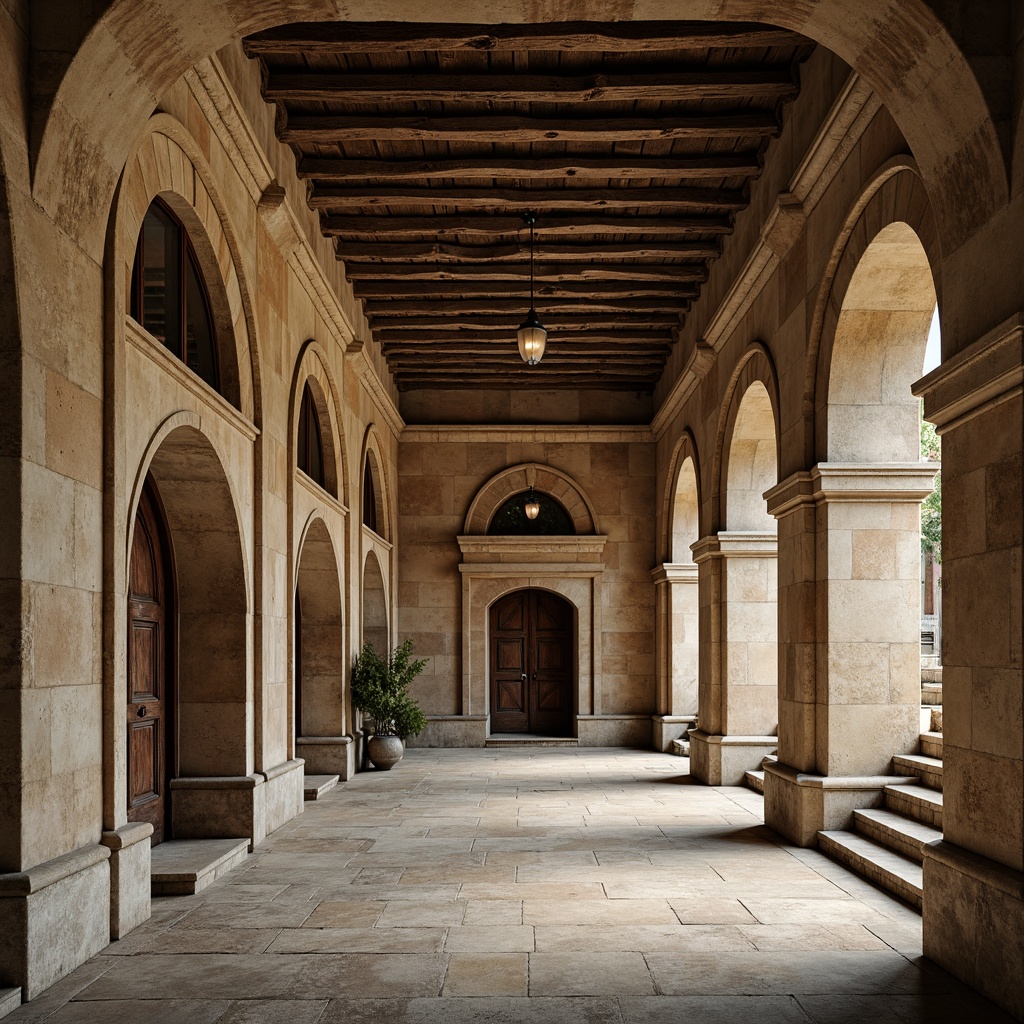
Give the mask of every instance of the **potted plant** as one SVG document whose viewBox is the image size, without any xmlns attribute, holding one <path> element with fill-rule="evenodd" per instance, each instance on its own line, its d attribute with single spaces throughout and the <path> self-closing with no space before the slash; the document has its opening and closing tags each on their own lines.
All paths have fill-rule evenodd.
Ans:
<svg viewBox="0 0 1024 1024">
<path fill-rule="evenodd" d="M 417 703 L 407 692 L 408 686 L 426 665 L 425 659 L 411 660 L 412 642 L 408 640 L 393 650 L 385 660 L 370 643 L 366 643 L 355 662 L 352 678 L 352 696 L 355 707 L 373 720 L 374 734 L 368 742 L 369 758 L 378 770 L 389 770 L 404 756 L 404 738 L 419 733 L 426 726 L 426 719 Z"/>
</svg>

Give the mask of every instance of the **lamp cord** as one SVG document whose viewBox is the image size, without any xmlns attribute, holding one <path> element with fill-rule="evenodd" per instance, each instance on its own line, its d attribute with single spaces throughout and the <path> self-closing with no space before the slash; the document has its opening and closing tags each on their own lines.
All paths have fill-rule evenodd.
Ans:
<svg viewBox="0 0 1024 1024">
<path fill-rule="evenodd" d="M 534 308 L 534 220 L 531 220 L 530 227 L 530 292 L 531 312 Z"/>
</svg>

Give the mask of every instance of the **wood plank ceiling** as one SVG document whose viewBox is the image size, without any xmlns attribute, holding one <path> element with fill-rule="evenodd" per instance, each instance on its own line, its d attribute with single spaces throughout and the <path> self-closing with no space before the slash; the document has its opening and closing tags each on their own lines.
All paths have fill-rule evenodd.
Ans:
<svg viewBox="0 0 1024 1024">
<path fill-rule="evenodd" d="M 760 173 L 767 145 L 780 129 L 785 106 L 799 91 L 799 65 L 813 49 L 804 37 L 765 25 L 694 22 L 497 25 L 341 23 L 293 24 L 247 37 L 244 51 L 261 62 L 264 98 L 277 104 L 277 135 L 291 147 L 325 234 L 331 238 L 400 389 L 546 387 L 651 391 L 736 213 L 747 205 L 750 180 Z M 527 368 L 518 355 L 515 334 L 529 307 L 529 231 L 521 217 L 536 213 L 536 310 L 549 332 L 547 352 L 539 366 Z"/>
</svg>

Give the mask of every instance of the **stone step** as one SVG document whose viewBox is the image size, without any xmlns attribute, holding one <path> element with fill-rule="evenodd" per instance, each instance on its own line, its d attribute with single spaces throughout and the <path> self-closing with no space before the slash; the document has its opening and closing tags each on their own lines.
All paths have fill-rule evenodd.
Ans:
<svg viewBox="0 0 1024 1024">
<path fill-rule="evenodd" d="M 525 736 L 521 737 L 507 736 L 490 736 L 485 741 L 485 747 L 492 748 L 571 747 L 578 747 L 579 743 L 577 738 L 566 738 Z"/>
<path fill-rule="evenodd" d="M 884 808 L 856 809 L 853 814 L 854 828 L 856 832 L 919 864 L 923 862 L 923 847 L 929 843 L 942 839 L 942 831 Z"/>
<path fill-rule="evenodd" d="M 746 786 L 763 795 L 764 791 L 764 782 L 765 772 L 762 770 L 750 770 L 745 772 L 744 778 Z"/>
<path fill-rule="evenodd" d="M 943 753 L 943 740 L 942 733 L 937 731 L 926 731 L 921 734 L 920 741 L 920 753 L 933 758 L 942 759 Z"/>
<path fill-rule="evenodd" d="M 671 753 L 676 756 L 686 757 L 690 757 L 690 744 L 688 739 L 678 738 L 671 741 Z"/>
<path fill-rule="evenodd" d="M 923 684 L 938 684 L 941 688 L 942 678 L 942 669 L 941 665 L 921 665 L 921 680 Z"/>
<path fill-rule="evenodd" d="M 922 784 L 916 785 L 899 784 L 886 786 L 883 792 L 885 807 L 890 810 L 936 829 L 942 830 L 943 794 Z"/>
<path fill-rule="evenodd" d="M 0 989 L 0 1019 L 21 1006 L 22 1002 L 21 996 L 22 990 L 19 986 L 15 988 L 4 988 Z"/>
<path fill-rule="evenodd" d="M 337 786 L 340 779 L 339 775 L 304 775 L 304 799 L 308 801 L 316 801 L 327 792 Z"/>
<path fill-rule="evenodd" d="M 923 869 L 920 865 L 867 838 L 850 832 L 838 831 L 822 831 L 818 833 L 819 847 L 822 852 L 879 887 L 919 910 L 921 906 Z"/>
<path fill-rule="evenodd" d="M 151 891 L 153 895 L 191 895 L 197 893 L 243 862 L 248 855 L 249 839 L 170 840 L 154 847 L 151 854 Z"/>
<path fill-rule="evenodd" d="M 941 791 L 942 787 L 942 759 L 920 754 L 894 755 L 893 760 L 894 769 L 897 774 L 909 777 L 917 777 L 927 786 L 933 789 Z"/>
<path fill-rule="evenodd" d="M 938 705 L 942 703 L 942 698 L 943 688 L 941 682 L 935 683 L 923 681 L 921 687 L 921 701 L 923 705 Z"/>
</svg>

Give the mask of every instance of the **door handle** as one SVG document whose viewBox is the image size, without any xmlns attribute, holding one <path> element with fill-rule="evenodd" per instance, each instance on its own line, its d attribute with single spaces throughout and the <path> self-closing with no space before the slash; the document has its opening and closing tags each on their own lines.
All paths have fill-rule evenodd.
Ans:
<svg viewBox="0 0 1024 1024">
<path fill-rule="evenodd" d="M 521 676 L 521 681 L 527 681 L 527 677 L 528 678 L 526 673 L 522 673 Z"/>
</svg>

